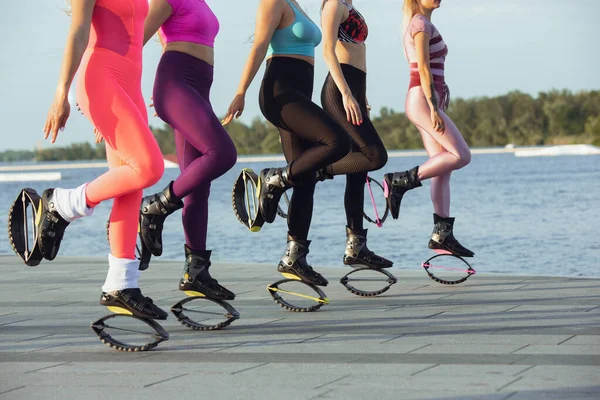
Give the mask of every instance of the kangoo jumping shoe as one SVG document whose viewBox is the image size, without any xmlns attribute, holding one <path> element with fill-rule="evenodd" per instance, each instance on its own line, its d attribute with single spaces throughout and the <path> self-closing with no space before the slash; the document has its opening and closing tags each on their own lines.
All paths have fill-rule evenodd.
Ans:
<svg viewBox="0 0 600 400">
<path fill-rule="evenodd" d="M 398 219 L 401 202 L 404 194 L 409 190 L 422 186 L 422 185 L 418 178 L 418 166 L 404 172 L 388 173 L 384 175 L 384 191 L 388 206 L 394 219 Z"/>
<path fill-rule="evenodd" d="M 453 233 L 454 218 L 450 217 L 444 218 L 434 213 L 434 227 L 431 238 L 428 244 L 429 249 L 447 251 L 455 255 L 463 257 L 473 257 L 474 253 L 460 244 L 454 236 Z"/>
<path fill-rule="evenodd" d="M 306 240 L 295 240 L 289 236 L 285 252 L 281 260 L 278 265 L 278 271 L 283 274 L 286 278 L 300 280 L 313 285 L 320 286 L 327 286 L 328 282 L 322 275 L 317 272 L 307 263 L 306 256 L 309 252 L 310 241 Z"/>
<path fill-rule="evenodd" d="M 235 300 L 235 294 L 219 284 L 216 279 L 212 278 L 208 271 L 211 264 L 210 259 L 212 251 L 208 250 L 200 251 L 193 251 L 185 244 L 185 251 L 186 257 L 183 275 L 179 284 L 179 289 L 193 296 L 202 295 L 209 298 L 217 300 Z"/>
<path fill-rule="evenodd" d="M 37 242 L 44 258 L 48 260 L 53 260 L 58 253 L 65 230 L 70 223 L 60 216 L 55 206 L 53 199 L 54 189 L 46 189 L 43 193 L 37 206 L 35 226 L 36 226 Z"/>
<path fill-rule="evenodd" d="M 333 174 L 328 172 L 326 168 L 322 168 L 322 169 L 317 170 L 316 175 L 316 180 L 319 182 L 335 178 Z"/>
<path fill-rule="evenodd" d="M 343 261 L 344 265 L 350 265 L 354 267 L 365 266 L 372 269 L 388 268 L 393 266 L 393 262 L 375 254 L 367 248 L 367 229 L 358 231 L 354 231 L 347 227 L 346 228 L 347 240 L 345 253 L 343 257 Z"/>
<path fill-rule="evenodd" d="M 162 245 L 162 233 L 165 219 L 171 214 L 184 207 L 182 200 L 175 197 L 172 192 L 172 187 L 173 181 L 162 191 L 157 193 L 143 198 L 140 211 L 140 234 L 143 245 L 155 256 L 160 256 L 163 250 Z"/>
<path fill-rule="evenodd" d="M 291 185 L 288 179 L 288 172 L 287 168 L 268 168 L 261 171 L 259 175 L 258 193 L 259 199 L 259 210 L 266 223 L 272 223 L 277 215 L 277 206 L 284 192 L 291 187 Z"/>
<path fill-rule="evenodd" d="M 108 307 L 109 310 L 117 314 L 132 314 L 137 317 L 150 319 L 163 320 L 167 319 L 167 313 L 157 306 L 153 304 L 153 300 L 149 297 L 144 296 L 139 288 L 126 289 L 109 292 L 103 292 L 101 296 L 100 304 Z"/>
</svg>

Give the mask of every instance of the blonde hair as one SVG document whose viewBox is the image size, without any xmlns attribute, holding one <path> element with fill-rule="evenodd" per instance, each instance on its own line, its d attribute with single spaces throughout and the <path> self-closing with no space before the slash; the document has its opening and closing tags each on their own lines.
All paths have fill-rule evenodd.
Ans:
<svg viewBox="0 0 600 400">
<path fill-rule="evenodd" d="M 411 21 L 415 14 L 416 14 L 420 11 L 420 7 L 419 0 L 404 0 L 403 8 L 402 13 L 402 29 L 403 35 L 409 27 Z"/>
<path fill-rule="evenodd" d="M 66 3 L 68 7 L 67 9 L 63 9 L 63 10 L 67 15 L 71 16 L 71 0 L 65 0 Z"/>
</svg>

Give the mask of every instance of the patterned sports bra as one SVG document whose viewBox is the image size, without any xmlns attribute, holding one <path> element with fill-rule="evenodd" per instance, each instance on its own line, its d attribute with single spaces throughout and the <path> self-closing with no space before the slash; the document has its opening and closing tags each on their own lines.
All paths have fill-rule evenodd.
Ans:
<svg viewBox="0 0 600 400">
<path fill-rule="evenodd" d="M 353 7 L 353 5 L 344 0 L 340 0 L 348 9 L 349 13 L 349 17 L 339 25 L 338 34 L 338 40 L 345 42 L 359 44 L 364 43 L 368 35 L 368 28 L 365 20 L 361 14 Z"/>
</svg>

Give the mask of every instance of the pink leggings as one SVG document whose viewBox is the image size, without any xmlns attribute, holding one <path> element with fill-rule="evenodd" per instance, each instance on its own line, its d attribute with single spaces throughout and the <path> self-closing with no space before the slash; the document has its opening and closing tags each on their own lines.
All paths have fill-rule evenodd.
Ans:
<svg viewBox="0 0 600 400">
<path fill-rule="evenodd" d="M 148 125 L 148 116 L 141 90 L 141 66 L 137 66 L 127 59 L 115 53 L 99 49 L 92 51 L 88 50 L 81 65 L 77 88 L 77 99 L 83 113 L 101 133 L 106 144 L 109 171 L 89 183 L 86 188 L 86 197 L 88 206 L 93 207 L 105 200 L 114 199 L 110 220 L 109 236 L 111 253 L 114 257 L 134 259 L 139 213 L 143 189 L 152 186 L 160 180 L 164 171 L 164 160 L 160 149 Z"/>
<path fill-rule="evenodd" d="M 466 166 L 471 161 L 471 153 L 467 144 L 458 129 L 450 118 L 443 111 L 439 112 L 444 121 L 445 129 L 442 133 L 434 130 L 429 107 L 423 91 L 419 85 L 408 89 L 405 105 L 406 114 L 409 119 L 417 128 L 421 134 L 424 146 L 430 158 L 419 167 L 418 180 L 431 179 L 431 199 L 433 203 L 435 213 L 442 217 L 450 217 L 450 177 L 452 171 Z M 437 93 L 438 99 L 442 97 Z"/>
</svg>

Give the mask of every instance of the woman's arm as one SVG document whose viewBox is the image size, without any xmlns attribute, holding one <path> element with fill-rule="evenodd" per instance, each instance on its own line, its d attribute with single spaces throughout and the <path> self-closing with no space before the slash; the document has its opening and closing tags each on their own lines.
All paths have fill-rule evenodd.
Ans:
<svg viewBox="0 0 600 400">
<path fill-rule="evenodd" d="M 346 111 L 347 119 L 355 125 L 362 123 L 362 114 L 359 106 L 353 96 L 350 88 L 344 76 L 338 59 L 335 51 L 337 43 L 337 36 L 339 25 L 342 21 L 345 9 L 342 5 L 339 0 L 335 0 L 326 2 L 323 8 L 321 21 L 323 38 L 323 53 L 325 62 L 334 81 L 343 98 L 343 104 Z"/>
<path fill-rule="evenodd" d="M 55 142 L 59 129 L 63 130 L 70 113 L 70 107 L 68 99 L 68 95 L 75 75 L 80 65 L 81 60 L 89 42 L 92 16 L 96 0 L 73 0 L 71 6 L 71 24 L 68 34 L 59 77 L 54 99 L 49 112 L 47 118 L 44 128 L 44 139 L 47 139 L 52 131 L 51 143 Z"/>
<path fill-rule="evenodd" d="M 227 125 L 235 117 L 236 119 L 241 116 L 244 108 L 245 96 L 247 90 L 254 78 L 262 62 L 265 58 L 268 48 L 270 42 L 274 33 L 282 18 L 283 14 L 282 0 L 261 0 L 257 14 L 253 45 L 246 62 L 236 94 L 222 122 L 223 125 Z"/>
<path fill-rule="evenodd" d="M 245 94 L 247 90 L 254 78 L 262 62 L 265 58 L 269 44 L 275 31 L 281 20 L 283 13 L 282 5 L 280 0 L 261 0 L 257 14 L 253 45 L 246 62 L 236 94 Z"/>
<path fill-rule="evenodd" d="M 419 32 L 414 36 L 417 59 L 418 69 L 420 77 L 421 87 L 424 93 L 430 109 L 433 128 L 439 132 L 444 132 L 444 123 L 439 114 L 439 107 L 434 84 L 433 78 L 430 67 L 429 52 L 429 45 L 430 35 L 426 32 Z"/>
<path fill-rule="evenodd" d="M 154 35 L 165 21 L 170 17 L 173 12 L 173 8 L 167 0 L 151 0 L 149 7 L 149 11 L 144 24 L 144 39 L 143 44 L 145 45 Z M 162 43 L 162 37 L 161 39 L 161 45 Z"/>
<path fill-rule="evenodd" d="M 419 32 L 414 36 L 417 58 L 417 62 L 420 78 L 421 86 L 426 97 L 428 103 L 431 110 L 437 110 L 438 108 L 437 99 L 435 93 L 434 82 L 430 68 L 429 51 L 429 45 L 430 35 L 426 32 Z"/>
<path fill-rule="evenodd" d="M 72 82 L 81 62 L 84 53 L 88 45 L 91 26 L 91 21 L 96 0 L 72 0 L 71 23 L 62 62 L 61 70 L 56 93 L 56 95 L 67 99 Z"/>
<path fill-rule="evenodd" d="M 338 26 L 342 21 L 344 10 L 339 0 L 334 0 L 325 3 L 322 13 L 321 21 L 323 38 L 323 53 L 326 64 L 333 79 L 342 95 L 352 94 L 343 74 L 339 61 L 335 52 L 337 41 Z"/>
</svg>

